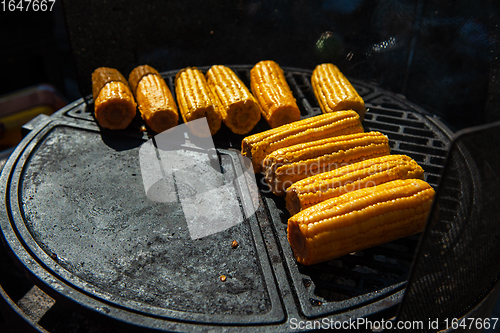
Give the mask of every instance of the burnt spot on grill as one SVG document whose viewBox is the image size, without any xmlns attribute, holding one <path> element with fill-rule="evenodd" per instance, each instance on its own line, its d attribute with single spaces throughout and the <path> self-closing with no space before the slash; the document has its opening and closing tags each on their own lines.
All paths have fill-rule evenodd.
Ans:
<svg viewBox="0 0 500 333">
<path fill-rule="evenodd" d="M 314 299 L 311 298 L 310 301 L 311 305 L 314 306 L 321 306 L 322 304 L 322 302 L 320 300 Z"/>
</svg>

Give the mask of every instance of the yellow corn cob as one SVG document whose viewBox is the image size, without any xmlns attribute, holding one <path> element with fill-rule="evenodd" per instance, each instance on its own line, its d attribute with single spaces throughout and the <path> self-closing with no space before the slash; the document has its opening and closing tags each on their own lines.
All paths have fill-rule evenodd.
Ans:
<svg viewBox="0 0 500 333">
<path fill-rule="evenodd" d="M 264 160 L 265 179 L 274 194 L 279 195 L 284 195 L 286 189 L 294 183 L 302 179 L 324 172 L 330 171 L 346 165 L 358 162 L 363 160 L 390 154 L 390 149 L 388 143 L 388 138 L 380 132 L 367 132 L 333 137 L 300 144 L 276 150 L 267 156 Z"/>
<path fill-rule="evenodd" d="M 221 123 L 221 116 L 216 99 L 212 92 L 208 86 L 204 75 L 197 67 L 189 67 L 177 72 L 175 80 L 175 88 L 177 99 L 177 103 L 182 117 L 185 123 L 201 118 L 206 117 L 211 135 L 213 135 L 220 129 Z"/>
<path fill-rule="evenodd" d="M 127 81 L 119 71 L 113 68 L 101 67 L 95 70 L 92 74 L 92 86 L 95 112 L 95 116 L 98 122 L 102 127 L 110 129 L 123 129 L 127 128 L 134 118 L 136 114 L 136 103 Z"/>
<path fill-rule="evenodd" d="M 363 100 L 348 80 L 336 66 L 330 63 L 326 63 L 317 66 L 312 73 L 311 82 L 315 95 L 324 114 L 327 113 L 343 110 L 353 109 L 360 115 L 360 119 L 363 120 L 366 112 L 365 105 Z"/>
<path fill-rule="evenodd" d="M 417 179 L 408 179 L 394 181 L 371 187 L 356 190 L 322 202 L 300 212 L 289 219 L 287 236 L 297 261 L 305 265 L 309 265 L 328 260 L 414 234 L 422 231 L 425 225 L 435 193 L 431 186 L 424 181 Z"/>
<path fill-rule="evenodd" d="M 341 111 L 334 113 L 319 115 L 301 120 L 256 134 L 247 137 L 242 140 L 242 155 L 252 159 L 254 172 L 260 172 L 263 170 L 262 163 L 265 157 L 275 150 L 297 144 L 335 136 L 358 133 L 364 132 L 357 113 L 351 110 L 348 111 Z"/>
<path fill-rule="evenodd" d="M 398 179 L 408 179 L 412 178 L 423 179 L 424 170 L 420 167 L 416 161 L 405 155 L 387 155 L 381 157 L 373 158 L 349 165 L 327 172 L 306 178 L 295 183 L 286 190 L 286 206 L 291 215 L 295 214 L 318 203 L 354 190 L 377 185 Z"/>
<path fill-rule="evenodd" d="M 158 71 L 150 66 L 146 65 L 135 67 L 129 76 L 129 83 L 137 101 L 139 110 L 144 121 L 154 132 L 159 133 L 178 125 L 178 111 L 172 94 L 164 79 Z"/>
<path fill-rule="evenodd" d="M 262 111 L 262 115 L 266 120 L 270 127 L 273 128 L 296 121 L 300 120 L 301 115 L 295 99 L 285 77 L 283 70 L 276 62 L 270 60 L 268 61 L 262 61 L 256 64 L 250 71 L 250 80 L 252 93 L 258 101 Z"/>
<path fill-rule="evenodd" d="M 230 68 L 220 65 L 214 65 L 207 71 L 206 76 L 207 82 L 213 93 L 217 98 L 221 112 L 222 119 L 225 125 L 233 132 L 237 134 L 247 134 L 257 124 L 261 117 L 261 112 L 259 104 L 244 84 Z"/>
</svg>

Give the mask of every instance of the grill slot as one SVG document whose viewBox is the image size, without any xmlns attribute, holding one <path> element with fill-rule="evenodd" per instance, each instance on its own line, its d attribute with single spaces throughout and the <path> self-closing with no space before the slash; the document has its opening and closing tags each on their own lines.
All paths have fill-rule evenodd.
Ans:
<svg viewBox="0 0 500 333">
<path fill-rule="evenodd" d="M 427 155 L 446 156 L 446 151 L 429 147 L 422 145 L 416 145 L 409 143 L 400 143 L 399 147 L 404 150 L 410 151 L 414 151 L 416 150 L 423 153 Z"/>
<path fill-rule="evenodd" d="M 417 128 L 425 128 L 425 124 L 421 122 L 399 118 L 387 116 L 377 116 L 375 119 L 378 121 L 383 122 L 402 125 Z"/>
<path fill-rule="evenodd" d="M 408 134 L 412 134 L 417 136 L 421 136 L 431 138 L 435 138 L 435 134 L 432 131 L 428 130 L 417 129 L 409 127 L 404 129 L 404 132 Z"/>
<path fill-rule="evenodd" d="M 391 153 L 398 154 L 405 154 L 411 157 L 420 164 L 421 164 L 425 163 L 426 159 L 426 155 L 411 151 L 407 151 L 399 149 L 391 149 Z"/>
<path fill-rule="evenodd" d="M 445 162 L 446 161 L 445 158 L 434 157 L 430 157 L 430 163 L 439 166 L 443 165 Z"/>
<path fill-rule="evenodd" d="M 400 118 L 404 118 L 406 112 L 393 110 L 386 109 L 376 108 L 378 109 L 373 109 L 374 111 L 372 112 L 379 114 L 393 117 Z M 381 120 L 379 119 L 379 121 L 383 121 Z"/>
<path fill-rule="evenodd" d="M 366 119 L 365 119 L 364 123 L 368 125 L 369 130 L 378 130 L 383 131 L 386 135 L 390 134 L 387 132 L 397 132 L 401 129 L 398 126 L 384 123 L 379 123 L 375 121 L 370 121 Z M 366 114 L 368 115 L 365 115 L 365 118 L 367 118 L 366 116 L 369 116 L 371 120 L 371 115 Z"/>
<path fill-rule="evenodd" d="M 403 140 L 410 141 L 418 145 L 422 145 L 424 146 L 428 145 L 429 141 L 430 140 L 424 137 L 412 135 L 408 135 L 396 133 L 387 133 L 390 139 L 400 141 L 405 141 Z"/>
</svg>

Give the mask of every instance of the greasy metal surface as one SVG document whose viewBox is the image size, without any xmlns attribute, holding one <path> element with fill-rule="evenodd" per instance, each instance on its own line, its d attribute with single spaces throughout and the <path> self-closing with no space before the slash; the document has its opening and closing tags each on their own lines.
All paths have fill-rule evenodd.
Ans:
<svg viewBox="0 0 500 333">
<path fill-rule="evenodd" d="M 374 315 L 392 309 L 400 300 L 418 238 L 414 236 L 311 267 L 297 266 L 286 238 L 286 222 L 289 216 L 282 199 L 266 193 L 262 178 L 258 177 L 262 201 L 257 213 L 240 224 L 223 232 L 194 241 L 190 239 L 183 214 L 178 204 L 152 202 L 145 196 L 138 163 L 138 148 L 147 138 L 139 129 L 141 122 L 137 119 L 129 130 L 112 132 L 96 127 L 91 111 L 94 105 L 77 101 L 61 111 L 26 137 L 6 165 L 7 172 L 2 173 L 0 184 L 5 191 L 5 205 L 8 215 L 0 215 L 0 222 L 9 251 L 27 268 L 33 280 L 51 294 L 101 317 L 114 319 L 133 327 L 189 330 L 194 329 L 232 327 L 255 329 L 287 330 L 289 318 L 329 317 L 335 320 Z M 439 122 L 406 100 L 366 83 L 351 80 L 370 108 L 363 124 L 366 130 L 379 130 L 388 135 L 393 153 L 409 154 L 424 167 L 426 180 L 436 187 L 446 155 L 449 138 Z M 284 69 L 304 118 L 320 113 L 309 82 L 310 70 Z M 213 138 L 221 157 L 222 168 L 230 180 L 239 166 L 232 149 L 239 149 L 242 137 L 223 127 Z M 233 66 L 237 73 L 247 85 L 249 66 Z M 175 70 L 163 74 L 172 90 Z M 262 120 L 251 133 L 268 129 Z M 230 248 L 233 238 L 241 245 L 235 249 Z M 226 283 L 220 280 L 221 274 L 227 277 Z"/>
<path fill-rule="evenodd" d="M 16 229 L 36 258 L 62 278 L 70 280 L 75 287 L 120 306 L 157 315 L 164 309 L 196 314 L 199 322 L 229 322 L 244 323 L 274 321 L 281 316 L 275 286 L 271 282 L 262 247 L 250 224 L 251 218 L 240 224 L 225 231 L 197 240 L 191 240 L 180 204 L 156 203 L 146 198 L 142 185 L 137 150 L 142 141 L 125 137 L 113 137 L 105 142 L 99 133 L 68 126 L 55 126 L 49 129 L 33 151 L 26 150 L 22 169 L 15 173 L 10 183 L 12 195 L 19 191 L 19 208 L 14 204 L 12 210 L 19 209 L 22 219 L 13 221 Z M 235 162 L 228 151 L 220 157 L 227 179 L 231 180 Z M 235 249 L 230 248 L 234 239 L 241 245 Z M 224 283 L 219 279 L 224 274 L 228 280 Z"/>
<path fill-rule="evenodd" d="M 23 215 L 28 230 L 40 247 L 70 273 L 95 286 L 114 295 L 164 308 L 199 313 L 245 315 L 267 313 L 271 306 L 248 223 L 238 225 L 225 232 L 194 241 L 190 239 L 183 213 L 179 203 L 155 203 L 145 198 L 140 172 L 137 148 L 118 151 L 104 144 L 97 133 L 65 127 L 55 127 L 38 145 L 36 153 L 26 163 L 20 185 Z M 231 158 L 222 158 L 223 170 L 232 170 Z M 227 283 L 215 283 L 223 273 L 229 277 Z M 241 244 L 234 251 L 230 245 L 235 238 Z M 127 141 L 133 146 L 135 142 L 122 138 Z"/>
</svg>

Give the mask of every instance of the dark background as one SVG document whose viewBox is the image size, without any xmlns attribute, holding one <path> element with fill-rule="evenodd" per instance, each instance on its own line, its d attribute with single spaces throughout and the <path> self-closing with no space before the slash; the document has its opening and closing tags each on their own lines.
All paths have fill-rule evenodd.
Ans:
<svg viewBox="0 0 500 333">
<path fill-rule="evenodd" d="M 57 0 L 52 12 L 0 12 L 0 95 L 43 82 L 51 83 L 70 101 L 90 93 L 90 74 L 96 67 L 107 66 L 118 68 L 126 77 L 135 66 L 147 63 L 161 71 L 215 64 L 252 64 L 265 59 L 273 59 L 283 66 L 312 69 L 321 62 L 333 62 L 349 77 L 366 80 L 399 94 L 429 111 L 444 118 L 453 130 L 498 120 L 499 65 L 500 5 L 496 0 L 377 0 L 270 1 L 254 0 L 212 1 L 203 0 L 179 1 Z"/>
</svg>

